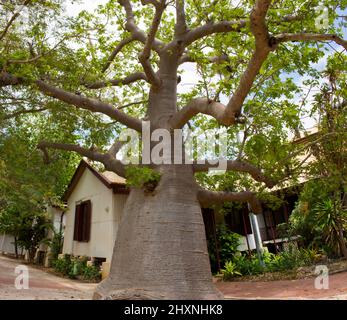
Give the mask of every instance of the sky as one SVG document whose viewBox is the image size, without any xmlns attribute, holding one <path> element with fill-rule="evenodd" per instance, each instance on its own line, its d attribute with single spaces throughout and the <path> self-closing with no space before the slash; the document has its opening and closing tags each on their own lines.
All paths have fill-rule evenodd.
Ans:
<svg viewBox="0 0 347 320">
<path fill-rule="evenodd" d="M 184 93 L 189 92 L 201 79 L 197 71 L 196 64 L 192 63 L 185 63 L 179 68 L 182 72 L 182 82 L 178 86 L 178 93 Z M 72 15 L 77 15 L 81 10 L 94 11 L 98 5 L 107 3 L 109 0 L 80 0 L 78 4 L 67 4 L 67 12 Z M 307 117 L 302 119 L 305 130 L 311 128 L 315 126 L 317 122 L 317 118 Z M 319 59 L 319 61 L 314 65 L 318 71 L 322 71 L 325 69 L 328 55 L 327 55 Z M 302 82 L 306 79 L 302 77 L 297 74 L 293 73 L 288 76 L 291 76 L 296 84 L 304 89 L 306 89 Z M 313 90 L 308 96 L 307 100 L 308 104 L 307 108 L 310 108 L 310 106 L 313 101 L 313 97 L 316 92 Z M 341 51 L 341 47 L 337 45 L 332 45 L 333 48 L 329 47 L 329 53 L 331 53 L 334 49 L 340 51 Z M 225 96 L 221 96 L 221 103 L 227 103 L 229 97 Z M 300 103 L 302 96 L 296 96 L 294 100 L 295 102 Z M 347 39 L 347 29 L 344 29 L 344 39 Z M 347 12 L 337 12 L 341 15 L 347 16 Z"/>
</svg>

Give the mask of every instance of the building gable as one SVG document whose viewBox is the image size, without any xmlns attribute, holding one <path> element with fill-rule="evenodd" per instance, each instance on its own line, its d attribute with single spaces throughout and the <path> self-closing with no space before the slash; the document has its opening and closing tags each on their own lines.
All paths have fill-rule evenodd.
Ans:
<svg viewBox="0 0 347 320">
<path fill-rule="evenodd" d="M 72 193 L 75 189 L 86 170 L 90 172 L 108 189 L 112 189 L 114 193 L 126 194 L 130 193 L 125 183 L 124 179 L 114 174 L 113 177 L 113 181 L 110 180 L 111 174 L 104 175 L 104 174 L 99 172 L 94 168 L 85 160 L 82 159 L 77 168 L 64 194 L 62 198 L 63 201 L 67 202 L 70 197 Z"/>
</svg>

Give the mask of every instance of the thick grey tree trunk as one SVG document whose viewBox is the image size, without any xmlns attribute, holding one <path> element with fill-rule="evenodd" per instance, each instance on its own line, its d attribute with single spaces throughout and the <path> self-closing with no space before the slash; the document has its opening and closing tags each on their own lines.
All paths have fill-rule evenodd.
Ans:
<svg viewBox="0 0 347 320">
<path fill-rule="evenodd" d="M 94 295 L 94 299 L 219 299 L 223 296 L 215 287 L 212 281 L 203 220 L 199 203 L 196 198 L 197 188 L 190 166 L 175 166 L 171 165 L 165 168 L 159 184 L 153 193 L 146 193 L 142 190 L 133 189 L 126 203 L 122 220 L 114 250 L 109 277 L 99 284 Z"/>
</svg>

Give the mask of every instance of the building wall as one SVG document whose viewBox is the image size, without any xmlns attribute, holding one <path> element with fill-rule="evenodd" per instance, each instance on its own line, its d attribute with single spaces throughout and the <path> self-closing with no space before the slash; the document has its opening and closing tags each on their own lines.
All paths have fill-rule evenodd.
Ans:
<svg viewBox="0 0 347 320">
<path fill-rule="evenodd" d="M 246 236 L 242 236 L 240 240 L 240 245 L 238 246 L 238 250 L 241 251 L 253 250 L 256 249 L 255 238 L 254 239 L 254 234 L 248 234 L 246 239 Z M 248 243 L 247 245 L 247 241 L 248 239 Z"/>
<path fill-rule="evenodd" d="M 15 254 L 14 237 L 11 235 L 7 235 L 1 234 L 0 237 L 0 252 L 3 253 L 11 254 Z"/>
<path fill-rule="evenodd" d="M 120 211 L 123 207 L 124 203 L 123 195 L 114 195 L 112 190 L 107 188 L 91 171 L 85 170 L 77 185 L 71 195 L 68 201 L 68 209 L 66 213 L 66 222 L 64 240 L 63 253 L 86 256 L 90 257 L 105 258 L 109 261 L 111 260 L 114 242 L 118 228 L 119 220 L 121 215 Z M 89 243 L 73 241 L 75 214 L 75 209 L 76 203 L 87 200 L 91 200 L 92 205 L 91 224 L 91 230 Z"/>
<path fill-rule="evenodd" d="M 63 213 L 62 209 L 50 206 L 47 208 L 47 212 L 49 216 L 51 219 L 53 226 L 56 231 L 59 231 L 60 227 L 62 213 Z M 62 230 L 64 230 L 64 227 L 66 223 L 66 217 L 67 216 L 63 215 L 62 226 Z"/>
<path fill-rule="evenodd" d="M 252 250 L 256 249 L 256 246 L 253 228 L 251 225 L 252 229 L 252 233 L 247 235 L 247 240 L 245 235 L 240 240 L 240 244 L 238 248 L 239 251 L 245 251 L 249 249 Z M 260 231 L 264 229 L 265 225 L 264 221 L 264 217 L 263 214 L 257 214 L 256 217 Z M 247 242 L 248 239 L 248 244 Z"/>
<path fill-rule="evenodd" d="M 128 195 L 118 194 L 114 194 L 113 197 L 113 214 L 114 218 L 113 227 L 113 244 L 115 243 L 121 219 L 123 215 L 124 206 L 127 199 Z"/>
<path fill-rule="evenodd" d="M 61 223 L 62 222 L 62 230 L 64 233 L 64 228 L 66 221 L 66 217 L 67 216 L 63 215 L 63 219 L 61 221 L 61 218 L 63 211 L 62 209 L 56 207 L 48 206 L 47 209 L 47 213 L 54 228 L 55 232 L 59 232 Z M 39 251 L 43 251 L 46 252 L 45 261 L 44 263 L 46 267 L 50 266 L 50 253 L 51 247 L 44 243 L 41 243 L 38 249 Z M 47 234 L 47 238 L 52 240 L 54 236 L 54 232 L 50 229 L 49 229 Z"/>
</svg>

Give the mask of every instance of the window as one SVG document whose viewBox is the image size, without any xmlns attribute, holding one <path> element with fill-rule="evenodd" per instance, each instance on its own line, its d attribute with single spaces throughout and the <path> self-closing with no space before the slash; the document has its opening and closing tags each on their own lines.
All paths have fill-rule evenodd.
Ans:
<svg viewBox="0 0 347 320">
<path fill-rule="evenodd" d="M 90 240 L 91 220 L 91 201 L 89 200 L 78 204 L 76 204 L 75 215 L 74 236 L 73 240 L 81 242 L 87 242 Z"/>
<path fill-rule="evenodd" d="M 246 207 L 244 207 L 239 209 L 235 208 L 231 210 L 225 216 L 225 222 L 229 230 L 244 236 L 248 234 L 252 234 L 252 230 L 251 228 L 248 210 Z"/>
</svg>

